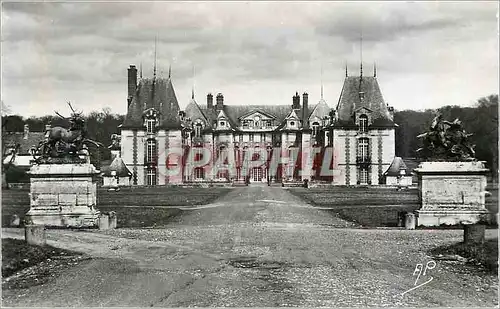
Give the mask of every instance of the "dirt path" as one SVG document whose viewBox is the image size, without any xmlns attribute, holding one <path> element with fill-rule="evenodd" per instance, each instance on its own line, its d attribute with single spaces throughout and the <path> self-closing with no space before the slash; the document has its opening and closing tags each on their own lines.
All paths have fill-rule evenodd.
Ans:
<svg viewBox="0 0 500 309">
<path fill-rule="evenodd" d="M 75 267 L 44 285 L 32 287 L 29 291 L 11 290 L 4 291 L 4 306 L 260 306 L 423 306 L 495 306 L 498 278 L 466 265 L 439 262 L 429 275 L 434 278 L 430 283 L 406 294 L 400 295 L 414 286 L 415 279 L 412 275 L 416 264 L 430 261 L 427 250 L 437 246 L 460 241 L 462 237 L 461 231 L 433 231 L 377 230 L 355 229 L 353 224 L 335 217 L 329 212 L 313 208 L 281 188 L 257 187 L 238 188 L 211 205 L 185 211 L 168 226 L 154 229 L 120 229 L 109 231 L 82 231 L 48 230 L 48 243 L 54 246 L 85 252 L 96 258 Z M 3 229 L 3 237 L 23 237 L 21 230 Z"/>
</svg>

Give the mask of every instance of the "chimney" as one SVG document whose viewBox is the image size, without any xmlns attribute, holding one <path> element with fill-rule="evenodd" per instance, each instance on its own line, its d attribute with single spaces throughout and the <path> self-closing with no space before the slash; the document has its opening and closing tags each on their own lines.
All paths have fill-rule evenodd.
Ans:
<svg viewBox="0 0 500 309">
<path fill-rule="evenodd" d="M 223 102 L 224 98 L 222 94 L 223 93 L 218 93 L 216 97 L 216 110 L 220 111 L 221 110 L 223 109 Z"/>
<path fill-rule="evenodd" d="M 131 102 L 137 87 L 137 70 L 135 65 L 131 65 L 128 69 L 128 94 L 127 98 L 128 104 L 129 106 Z"/>
<path fill-rule="evenodd" d="M 29 125 L 27 124 L 25 124 L 24 127 L 23 139 L 26 139 L 24 140 L 28 139 L 29 133 Z"/>
<path fill-rule="evenodd" d="M 303 94 L 302 117 L 303 128 L 307 128 L 309 127 L 308 122 L 308 95 L 305 91 Z"/>
<path fill-rule="evenodd" d="M 296 92 L 296 94 L 293 98 L 292 110 L 293 109 L 300 109 L 300 95 L 299 97 L 298 92 Z"/>
<path fill-rule="evenodd" d="M 209 109 L 213 109 L 213 95 L 210 93 L 208 93 L 207 96 L 207 108 Z"/>
</svg>

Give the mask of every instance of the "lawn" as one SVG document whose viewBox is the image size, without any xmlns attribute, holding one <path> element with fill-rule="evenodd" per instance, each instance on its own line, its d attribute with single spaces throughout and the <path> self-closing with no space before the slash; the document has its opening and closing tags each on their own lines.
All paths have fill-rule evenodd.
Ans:
<svg viewBox="0 0 500 309">
<path fill-rule="evenodd" d="M 308 189 L 300 188 L 289 188 L 291 193 L 303 199 L 312 205 L 331 208 L 331 211 L 342 218 L 352 221 L 367 227 L 393 227 L 398 226 L 400 213 L 409 212 L 419 209 L 418 193 L 418 189 L 411 189 L 399 191 L 395 189 L 377 188 L 349 187 L 331 187 L 329 188 L 312 188 Z M 488 188 L 492 195 L 486 198 L 486 206 L 493 214 L 498 212 L 498 188 Z"/>
<path fill-rule="evenodd" d="M 103 212 L 116 211 L 118 216 L 118 227 L 145 227 L 166 224 L 169 219 L 177 214 L 180 210 L 172 208 L 160 208 L 154 206 L 180 206 L 203 205 L 211 203 L 216 199 L 228 193 L 232 188 L 213 187 L 209 188 L 156 187 L 133 187 L 131 188 L 123 188 L 117 192 L 109 192 L 105 189 L 98 189 L 97 204 L 97 208 Z M 22 220 L 25 214 L 29 209 L 29 190 L 16 189 L 2 190 L 2 226 L 9 226 L 11 217 L 16 213 Z M 124 206 L 134 206 L 132 207 L 122 207 Z"/>
</svg>

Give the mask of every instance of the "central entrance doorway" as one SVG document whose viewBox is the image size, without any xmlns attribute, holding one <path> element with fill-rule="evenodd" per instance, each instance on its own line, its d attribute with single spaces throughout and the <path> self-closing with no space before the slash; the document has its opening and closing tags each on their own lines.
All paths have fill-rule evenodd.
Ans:
<svg viewBox="0 0 500 309">
<path fill-rule="evenodd" d="M 266 182 L 266 177 L 267 177 L 265 168 L 263 167 L 253 167 L 250 172 L 250 182 L 253 183 L 261 183 Z"/>
</svg>

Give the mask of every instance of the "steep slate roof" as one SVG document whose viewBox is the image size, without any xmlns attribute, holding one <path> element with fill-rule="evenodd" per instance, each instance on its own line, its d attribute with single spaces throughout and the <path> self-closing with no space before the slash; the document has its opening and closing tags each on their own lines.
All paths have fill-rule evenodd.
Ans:
<svg viewBox="0 0 500 309">
<path fill-rule="evenodd" d="M 386 103 L 385 103 L 376 78 L 371 76 L 363 76 L 361 79 L 360 76 L 350 76 L 345 79 L 337 107 L 338 120 L 340 124 L 354 124 L 354 111 L 362 107 L 366 107 L 372 111 L 373 124 L 380 125 L 395 125 L 391 119 Z M 364 99 L 361 100 L 359 92 L 364 92 Z"/>
<path fill-rule="evenodd" d="M 132 127 L 143 127 L 142 113 L 149 108 L 154 108 L 160 112 L 160 128 L 167 129 L 181 129 L 181 124 L 178 115 L 180 110 L 179 106 L 172 83 L 171 78 L 155 78 L 151 79 L 140 79 L 135 93 L 130 104 L 123 126 L 123 128 Z"/>
<path fill-rule="evenodd" d="M 324 99 L 321 99 L 316 105 L 311 113 L 310 112 L 309 120 L 313 118 L 313 117 L 317 117 L 321 119 L 325 116 L 329 116 L 330 108 Z"/>
<path fill-rule="evenodd" d="M 201 119 L 205 121 L 207 129 L 212 127 L 212 121 L 209 121 L 209 119 L 202 110 L 195 100 L 196 99 L 191 99 L 190 103 L 187 106 L 185 110 L 187 117 L 190 117 L 192 121 L 194 121 L 198 119 Z"/>
<path fill-rule="evenodd" d="M 233 128 L 237 128 L 239 125 L 239 118 L 253 112 L 261 112 L 265 114 L 271 115 L 276 118 L 277 123 L 282 124 L 292 109 L 290 105 L 224 105 L 223 110 L 229 119 L 230 123 Z M 215 108 L 210 109 L 205 106 L 200 108 L 200 110 L 207 119 L 211 126 L 217 119 L 218 113 Z M 188 105 L 189 108 L 186 108 L 186 115 L 194 120 L 193 116 L 197 115 L 196 108 Z M 311 114 L 316 106 L 308 106 L 308 118 Z"/>
<path fill-rule="evenodd" d="M 133 175 L 130 171 L 126 166 L 123 161 L 122 158 L 117 156 L 112 162 L 109 166 L 105 167 L 101 170 L 103 170 L 102 176 L 112 176 L 110 171 L 116 171 L 116 176 L 123 177 L 127 177 Z"/>
<path fill-rule="evenodd" d="M 390 176 L 400 176 L 400 170 L 405 170 L 405 175 L 411 175 L 411 173 L 408 169 L 405 163 L 401 157 L 395 157 L 387 171 L 383 175 Z"/>
</svg>

